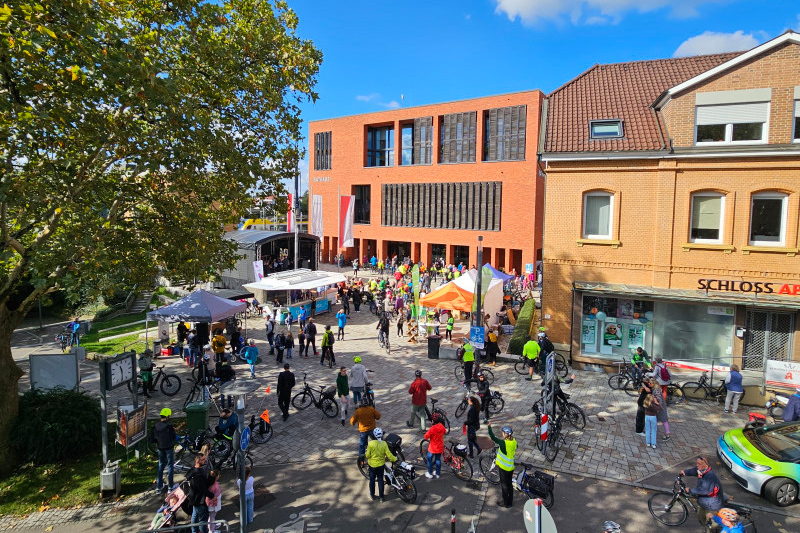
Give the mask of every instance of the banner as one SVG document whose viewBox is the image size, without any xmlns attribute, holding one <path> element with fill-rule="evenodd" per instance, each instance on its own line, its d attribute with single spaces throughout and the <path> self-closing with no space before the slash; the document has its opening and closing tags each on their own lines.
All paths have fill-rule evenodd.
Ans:
<svg viewBox="0 0 800 533">
<path fill-rule="evenodd" d="M 354 247 L 353 227 L 354 221 L 354 208 L 355 196 L 339 196 L 339 248 Z"/>
<path fill-rule="evenodd" d="M 294 232 L 294 218 L 293 214 L 294 212 L 293 195 L 290 193 L 288 196 L 288 200 L 287 223 L 287 227 L 286 232 Z"/>
<path fill-rule="evenodd" d="M 311 234 L 323 239 L 323 220 L 322 199 L 322 195 L 312 195 L 311 200 Z"/>
<path fill-rule="evenodd" d="M 132 406 L 120 406 L 117 411 L 117 442 L 128 449 L 146 437 L 146 409 L 147 405 L 145 404 L 134 410 L 133 411 Z"/>
<path fill-rule="evenodd" d="M 800 388 L 800 364 L 796 363 L 771 360 L 767 360 L 766 371 L 766 384 L 776 386 L 784 386 L 794 388 Z"/>
<path fill-rule="evenodd" d="M 415 309 L 418 313 L 419 307 L 419 301 L 420 285 L 419 287 L 420 272 L 419 265 L 415 263 L 412 272 L 412 283 L 414 299 Z"/>
<path fill-rule="evenodd" d="M 253 262 L 255 278 L 255 281 L 259 281 L 259 280 L 263 279 L 264 275 L 263 260 L 259 260 Z"/>
</svg>

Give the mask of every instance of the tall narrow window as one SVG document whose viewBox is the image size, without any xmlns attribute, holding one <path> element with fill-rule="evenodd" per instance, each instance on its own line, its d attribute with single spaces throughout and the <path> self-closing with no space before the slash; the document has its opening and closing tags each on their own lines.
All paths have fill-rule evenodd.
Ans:
<svg viewBox="0 0 800 533">
<path fill-rule="evenodd" d="M 605 192 L 593 192 L 584 194 L 583 238 L 590 239 L 611 239 L 612 231 L 613 195 Z"/>
<path fill-rule="evenodd" d="M 393 166 L 394 154 L 394 130 L 392 126 L 386 127 L 369 127 L 367 133 L 367 167 Z"/>
<path fill-rule="evenodd" d="M 315 133 L 314 140 L 314 170 L 331 170 L 331 141 L 332 131 Z"/>
<path fill-rule="evenodd" d="M 692 196 L 690 241 L 701 243 L 722 243 L 722 230 L 724 222 L 724 196 L 718 193 L 697 193 Z"/>
<path fill-rule="evenodd" d="M 409 165 L 413 164 L 413 124 L 410 123 L 401 125 L 401 165 Z"/>
<path fill-rule="evenodd" d="M 484 148 L 483 161 L 525 160 L 526 122 L 526 105 L 509 107 L 492 109 L 485 112 L 484 121 Z"/>
<path fill-rule="evenodd" d="M 753 195 L 751 203 L 750 239 L 750 244 L 754 246 L 783 246 L 785 242 L 787 215 L 788 195 L 780 193 L 759 193 Z"/>
<path fill-rule="evenodd" d="M 795 142 L 800 142 L 800 100 L 795 100 L 794 105 L 794 117 L 793 140 Z"/>
<path fill-rule="evenodd" d="M 440 136 L 440 155 L 442 163 L 460 163 L 475 162 L 476 146 L 477 112 L 470 112 L 444 115 L 441 119 Z"/>
<path fill-rule="evenodd" d="M 371 185 L 354 185 L 352 188 L 352 193 L 355 197 L 354 210 L 354 224 L 370 224 L 370 199 Z"/>
<path fill-rule="evenodd" d="M 422 117 L 414 119 L 413 123 L 406 123 L 401 126 L 401 165 L 432 164 L 432 117 Z"/>
</svg>

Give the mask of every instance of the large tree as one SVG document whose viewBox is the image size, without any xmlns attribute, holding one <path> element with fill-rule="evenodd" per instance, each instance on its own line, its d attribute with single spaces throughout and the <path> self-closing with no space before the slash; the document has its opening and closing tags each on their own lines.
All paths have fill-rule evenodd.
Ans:
<svg viewBox="0 0 800 533">
<path fill-rule="evenodd" d="M 55 290 L 90 296 L 151 279 L 156 272 L 180 278 L 205 277 L 231 262 L 233 254 L 220 229 L 251 205 L 250 197 L 283 193 L 280 181 L 294 175 L 302 149 L 299 103 L 317 98 L 313 90 L 322 54 L 311 43 L 296 36 L 297 18 L 285 2 L 261 0 L 24 0 L 0 7 L 0 133 L 3 144 L 0 186 L 0 474 L 15 465 L 7 440 L 18 411 L 18 381 L 22 373 L 11 357 L 10 334 L 42 295 Z"/>
</svg>

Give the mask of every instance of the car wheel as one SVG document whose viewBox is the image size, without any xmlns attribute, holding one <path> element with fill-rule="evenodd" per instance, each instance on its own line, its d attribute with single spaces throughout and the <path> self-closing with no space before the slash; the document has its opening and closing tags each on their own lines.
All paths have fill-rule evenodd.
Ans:
<svg viewBox="0 0 800 533">
<path fill-rule="evenodd" d="M 798 497 L 798 487 L 795 482 L 787 478 L 776 478 L 769 481 L 764 488 L 764 494 L 766 498 L 775 504 L 780 507 L 785 507 L 794 503 Z"/>
</svg>

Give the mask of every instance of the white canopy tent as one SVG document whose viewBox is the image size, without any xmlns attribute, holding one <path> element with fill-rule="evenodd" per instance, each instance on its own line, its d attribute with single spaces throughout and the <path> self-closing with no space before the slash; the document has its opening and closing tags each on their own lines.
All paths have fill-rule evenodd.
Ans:
<svg viewBox="0 0 800 533">
<path fill-rule="evenodd" d="M 243 285 L 247 290 L 278 291 L 301 290 L 309 290 L 346 281 L 345 275 L 338 273 L 319 271 L 314 271 L 307 269 L 297 269 L 269 275 L 256 282 Z"/>
</svg>

